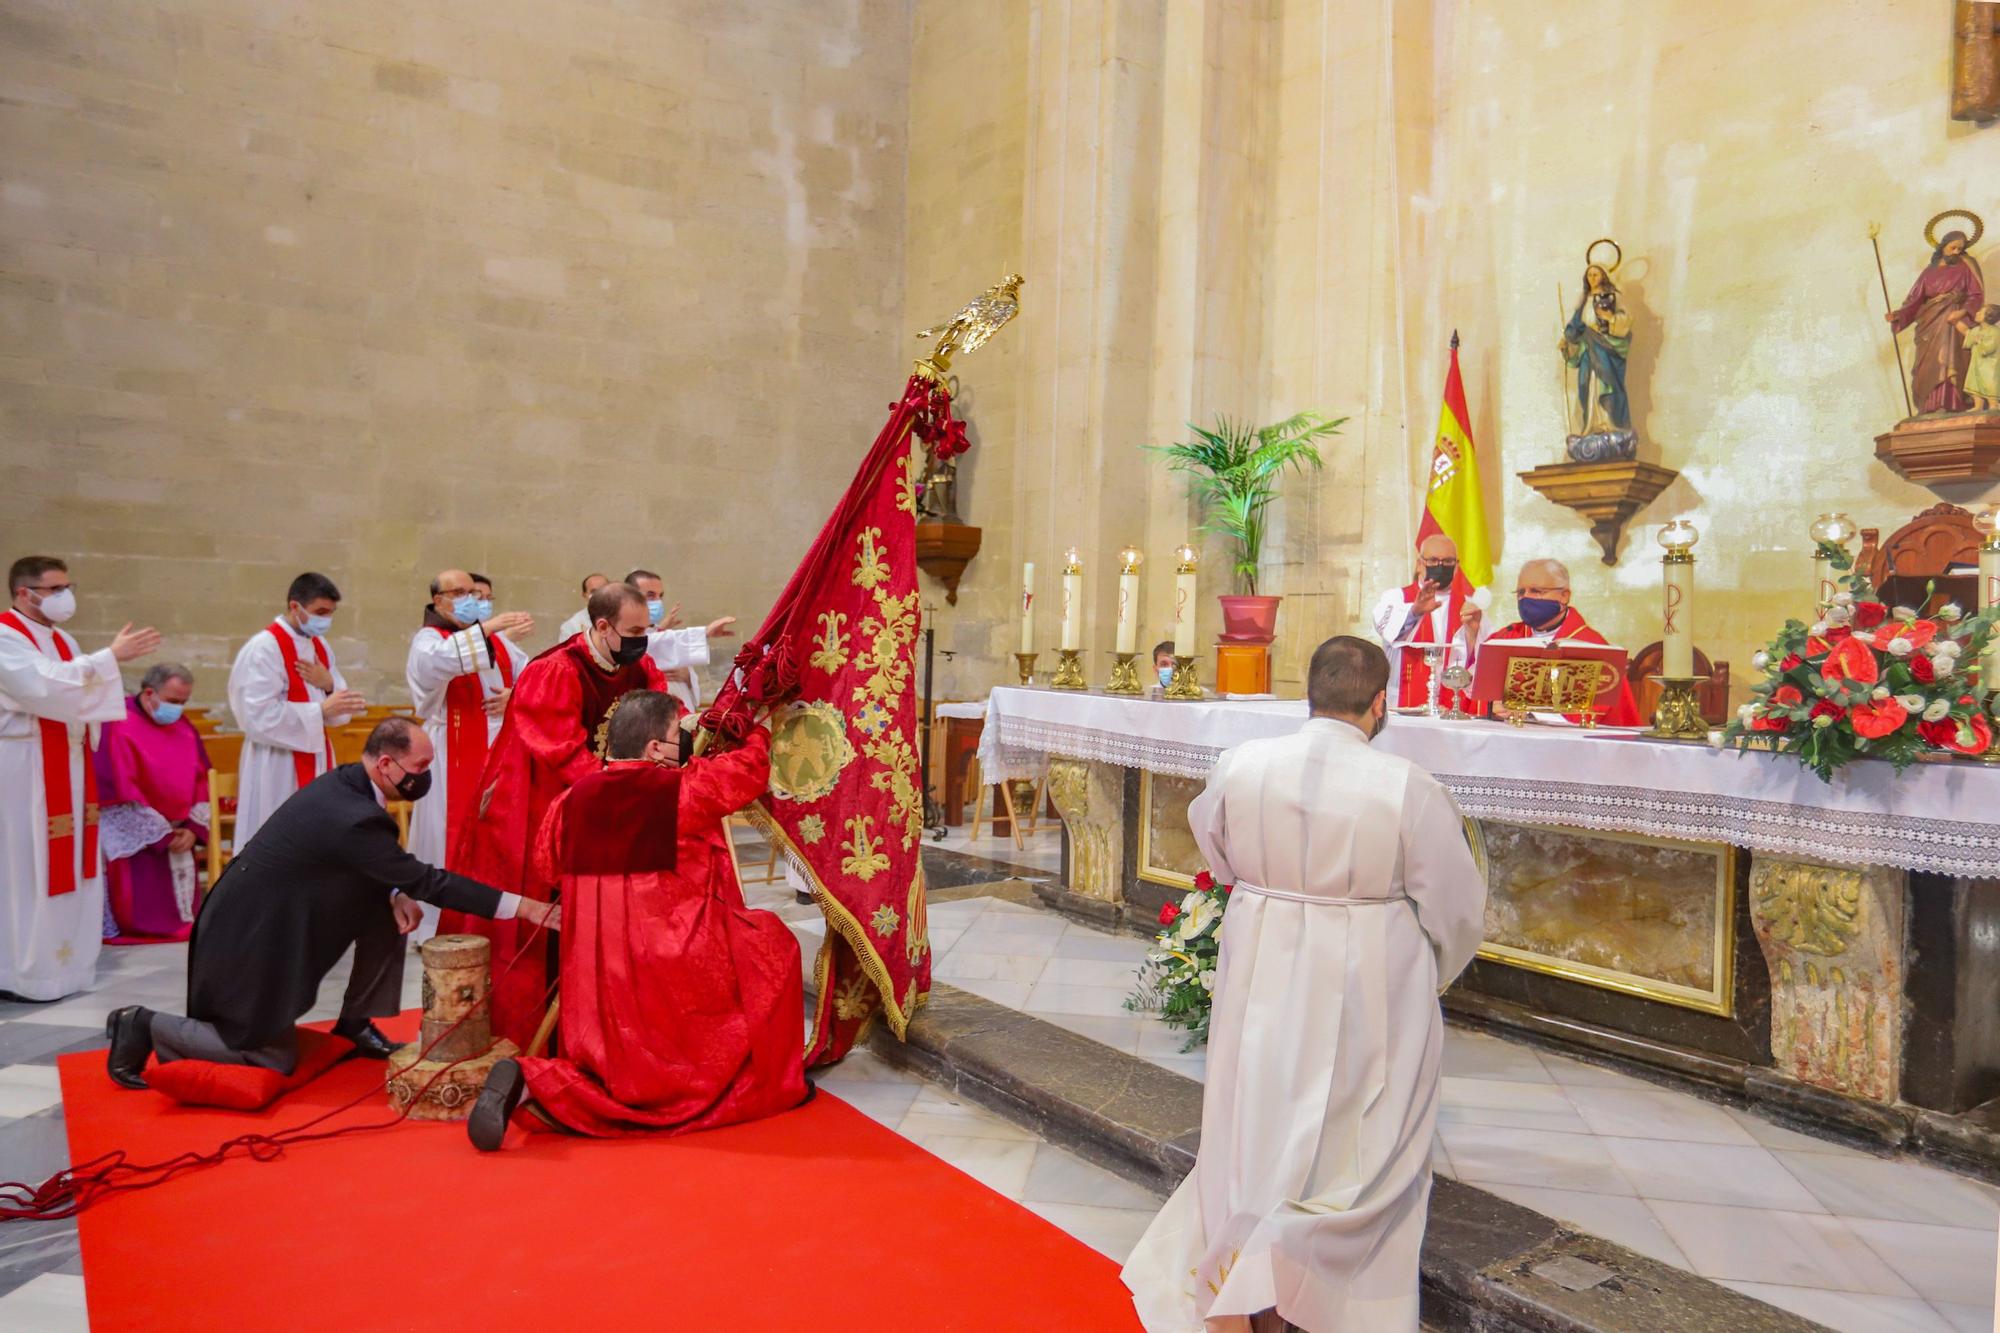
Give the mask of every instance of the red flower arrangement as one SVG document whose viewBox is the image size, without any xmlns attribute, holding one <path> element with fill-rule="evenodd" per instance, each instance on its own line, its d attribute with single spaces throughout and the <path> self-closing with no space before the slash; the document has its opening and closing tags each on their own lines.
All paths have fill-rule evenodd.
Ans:
<svg viewBox="0 0 2000 1333">
<path fill-rule="evenodd" d="M 1971 668 L 1994 638 L 2000 609 L 1967 616 L 1956 605 L 1944 605 L 1928 616 L 1883 603 L 1843 549 L 1832 547 L 1826 552 L 1844 576 L 1819 622 L 1809 626 L 1793 619 L 1752 662 L 1765 675 L 1726 732 L 1728 741 L 1741 748 L 1765 748 L 1792 755 L 1828 782 L 1834 769 L 1862 756 L 1886 758 L 1900 770 L 1930 750 L 1978 756 L 1993 748 L 1995 731 L 1988 707 L 1994 693 L 1973 682 Z"/>
</svg>

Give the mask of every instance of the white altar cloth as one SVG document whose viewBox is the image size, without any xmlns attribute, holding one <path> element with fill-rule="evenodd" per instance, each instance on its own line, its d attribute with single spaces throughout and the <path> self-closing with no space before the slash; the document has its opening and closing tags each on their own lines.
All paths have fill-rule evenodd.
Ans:
<svg viewBox="0 0 2000 1333">
<path fill-rule="evenodd" d="M 1467 815 L 1733 844 L 1756 851 L 1844 864 L 1885 865 L 1957 875 L 2000 878 L 2000 767 L 1964 762 L 1916 765 L 1898 776 L 1888 764 L 1864 760 L 1841 770 L 1828 785 L 1787 757 L 1652 740 L 1625 733 L 1393 715 L 1377 744 L 1422 765 L 1444 783 Z M 980 747 L 981 766 L 991 781 L 1035 777 L 1053 754 L 1200 780 L 1223 750 L 1250 739 L 1294 732 L 1308 714 L 1304 702 L 1172 702 L 1005 686 L 992 691 Z"/>
</svg>

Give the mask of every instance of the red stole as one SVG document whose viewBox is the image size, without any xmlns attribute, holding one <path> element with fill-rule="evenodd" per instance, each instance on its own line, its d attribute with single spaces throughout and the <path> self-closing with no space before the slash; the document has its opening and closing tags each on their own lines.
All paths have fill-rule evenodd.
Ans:
<svg viewBox="0 0 2000 1333">
<path fill-rule="evenodd" d="M 70 743 L 68 724 L 37 718 L 47 817 L 49 897 L 72 893 L 78 886 L 74 854 L 76 811 L 69 767 Z M 98 790 L 94 764 L 86 757 L 83 767 L 84 802 L 83 819 L 83 846 L 84 878 L 94 878 L 98 873 Z M 19 633 L 40 651 L 40 644 L 15 611 L 0 612 L 0 622 Z M 65 662 L 72 660 L 72 652 L 60 631 L 51 631 L 56 657 Z"/>
<path fill-rule="evenodd" d="M 278 644 L 287 677 L 287 700 L 294 703 L 308 702 L 307 686 L 299 672 L 296 645 L 291 633 L 275 623 L 266 629 Z M 318 769 L 317 756 L 304 751 L 292 751 L 296 788 L 301 790 L 315 779 Z M 330 669 L 330 658 L 322 641 L 315 636 L 311 641 L 316 659 L 321 666 Z M 323 740 L 328 760 L 331 766 L 330 742 Z"/>
<path fill-rule="evenodd" d="M 1400 707 L 1422 707 L 1428 703 L 1430 667 L 1421 650 L 1404 649 L 1398 703 Z M 1465 592 L 1461 580 L 1455 579 L 1446 602 L 1447 617 L 1446 642 L 1456 637 L 1461 629 Z M 1410 641 L 1416 644 L 1436 644 L 1431 615 L 1421 616 Z M 1422 582 L 1413 582 L 1403 589 L 1406 606 L 1413 605 L 1423 586 Z M 1448 706 L 1457 692 L 1447 689 L 1440 689 L 1440 706 Z M 1474 707 L 1469 695 L 1463 701 L 1464 707 Z"/>
<path fill-rule="evenodd" d="M 476 815 L 478 789 L 489 746 L 487 720 L 484 710 L 483 682 L 478 670 L 455 676 L 446 689 L 447 781 L 447 829 L 455 829 Z M 495 636 L 486 642 L 506 688 L 511 688 L 514 682 L 513 664 L 502 641 Z M 453 632 L 440 625 L 430 626 L 447 639 Z"/>
</svg>

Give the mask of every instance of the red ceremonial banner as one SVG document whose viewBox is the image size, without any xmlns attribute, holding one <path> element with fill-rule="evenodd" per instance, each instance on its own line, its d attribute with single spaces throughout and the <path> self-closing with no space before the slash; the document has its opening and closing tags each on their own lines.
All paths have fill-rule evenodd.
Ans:
<svg viewBox="0 0 2000 1333">
<path fill-rule="evenodd" d="M 931 963 L 921 862 L 922 810 L 914 646 L 921 630 L 914 528 L 925 441 L 949 458 L 968 446 L 944 388 L 922 375 L 912 376 L 846 492 L 761 628 L 749 638 L 702 723 L 718 745 L 733 745 L 749 732 L 756 709 L 770 707 L 772 781 L 751 814 L 806 881 L 829 926 L 816 964 L 817 992 L 807 1066 L 839 1060 L 879 1012 L 900 1038 L 929 991 Z"/>
</svg>

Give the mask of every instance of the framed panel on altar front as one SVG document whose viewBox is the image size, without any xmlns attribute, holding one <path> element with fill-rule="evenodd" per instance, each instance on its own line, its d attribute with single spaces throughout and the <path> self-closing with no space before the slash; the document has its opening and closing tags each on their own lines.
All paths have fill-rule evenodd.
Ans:
<svg viewBox="0 0 2000 1333">
<path fill-rule="evenodd" d="M 1736 848 L 1726 845 L 1491 820 L 1466 820 L 1468 835 L 1488 886 L 1485 932 L 1479 958 L 1727 1018 L 1734 1014 Z"/>
<path fill-rule="evenodd" d="M 1188 824 L 1187 810 L 1192 801 L 1204 789 L 1206 781 L 1140 771 L 1137 875 L 1140 880 L 1184 890 L 1192 890 L 1196 873 L 1206 867 Z"/>
</svg>

